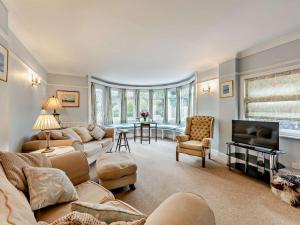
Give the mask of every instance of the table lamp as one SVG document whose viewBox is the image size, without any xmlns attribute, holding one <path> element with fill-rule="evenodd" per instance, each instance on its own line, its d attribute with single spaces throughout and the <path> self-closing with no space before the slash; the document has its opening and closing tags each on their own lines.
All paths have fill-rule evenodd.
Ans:
<svg viewBox="0 0 300 225">
<path fill-rule="evenodd" d="M 41 112 L 34 125 L 32 129 L 35 130 L 41 130 L 41 131 L 46 133 L 46 149 L 41 153 L 48 153 L 54 151 L 54 149 L 50 148 L 50 130 L 60 128 L 60 126 L 57 121 L 53 115 L 48 115 L 45 110 L 41 110 Z"/>
<path fill-rule="evenodd" d="M 53 114 L 52 114 L 55 118 L 59 124 L 61 123 L 59 117 L 60 114 L 55 111 L 58 110 L 59 110 L 63 108 L 60 102 L 57 97 L 51 96 L 53 97 L 48 98 L 48 100 L 45 106 L 45 109 L 48 110 L 54 110 Z"/>
</svg>

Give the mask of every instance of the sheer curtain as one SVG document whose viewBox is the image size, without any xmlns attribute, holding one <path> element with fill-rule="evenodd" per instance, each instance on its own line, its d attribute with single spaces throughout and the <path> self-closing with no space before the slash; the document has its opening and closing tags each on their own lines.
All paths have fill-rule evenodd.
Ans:
<svg viewBox="0 0 300 225">
<path fill-rule="evenodd" d="M 150 116 L 149 116 L 152 120 L 153 118 L 153 90 L 149 90 L 149 110 Z"/>
<path fill-rule="evenodd" d="M 111 88 L 109 87 L 107 87 L 105 88 L 106 92 L 106 99 L 105 103 L 106 103 L 104 108 L 104 112 L 106 112 L 104 118 L 105 118 L 104 121 L 104 125 L 109 125 L 113 123 L 112 112 L 112 103 L 111 92 Z"/>
<path fill-rule="evenodd" d="M 136 111 L 135 109 L 136 113 L 136 118 L 140 118 L 140 90 L 136 89 L 138 90 L 135 90 L 135 103 Z"/>
<path fill-rule="evenodd" d="M 164 89 L 164 114 L 163 123 L 167 124 L 168 122 L 168 90 L 166 89 Z"/>
<path fill-rule="evenodd" d="M 93 83 L 91 85 L 91 107 L 92 113 L 91 111 L 92 122 L 98 124 L 102 125 L 105 124 L 106 111 L 107 107 L 106 102 L 106 87 Z"/>
<path fill-rule="evenodd" d="M 126 89 L 121 89 L 121 123 L 127 123 L 127 93 Z"/>
<path fill-rule="evenodd" d="M 176 124 L 181 124 L 181 115 L 180 117 L 181 111 L 180 113 L 181 109 L 181 103 L 180 98 L 181 100 L 180 93 L 181 87 L 177 87 L 176 90 Z"/>
</svg>

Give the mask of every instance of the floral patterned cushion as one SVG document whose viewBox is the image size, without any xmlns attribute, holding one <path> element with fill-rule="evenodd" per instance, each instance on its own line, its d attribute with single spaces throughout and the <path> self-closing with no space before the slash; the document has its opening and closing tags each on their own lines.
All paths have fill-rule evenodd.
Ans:
<svg viewBox="0 0 300 225">
<path fill-rule="evenodd" d="M 134 211 L 121 208 L 113 206 L 110 204 L 99 204 L 84 202 L 72 202 L 71 207 L 72 211 L 77 211 L 83 213 L 87 213 L 97 218 L 98 220 L 103 221 L 109 224 L 115 222 L 121 221 L 132 222 L 138 220 L 144 219 L 147 217 L 146 216 L 140 213 Z"/>
<path fill-rule="evenodd" d="M 78 199 L 78 195 L 75 188 L 70 180 L 63 171 L 55 168 L 30 167 L 24 167 L 23 170 L 27 180 L 29 192 L 30 200 L 30 205 L 33 211 L 35 210 L 59 203 L 70 202 Z"/>
</svg>

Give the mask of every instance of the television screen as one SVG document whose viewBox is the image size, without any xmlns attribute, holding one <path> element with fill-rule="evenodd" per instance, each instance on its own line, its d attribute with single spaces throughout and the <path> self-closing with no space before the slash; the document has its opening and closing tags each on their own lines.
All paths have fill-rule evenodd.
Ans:
<svg viewBox="0 0 300 225">
<path fill-rule="evenodd" d="M 279 122 L 268 122 L 256 121 L 236 120 L 232 120 L 232 141 L 237 143 L 241 143 L 275 150 L 279 149 Z"/>
</svg>

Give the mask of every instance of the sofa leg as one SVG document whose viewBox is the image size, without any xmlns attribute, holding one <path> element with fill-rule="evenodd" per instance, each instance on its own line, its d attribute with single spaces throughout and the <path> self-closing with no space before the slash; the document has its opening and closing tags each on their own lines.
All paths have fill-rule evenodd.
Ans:
<svg viewBox="0 0 300 225">
<path fill-rule="evenodd" d="M 202 168 L 205 168 L 205 156 L 203 156 L 202 159 Z"/>
<path fill-rule="evenodd" d="M 208 157 L 209 155 L 209 159 L 211 159 L 211 153 L 209 151 Z"/>
<path fill-rule="evenodd" d="M 179 161 L 179 152 L 176 151 L 176 161 Z"/>
<path fill-rule="evenodd" d="M 136 188 L 134 184 L 130 184 L 129 187 L 131 191 L 134 191 Z"/>
</svg>

